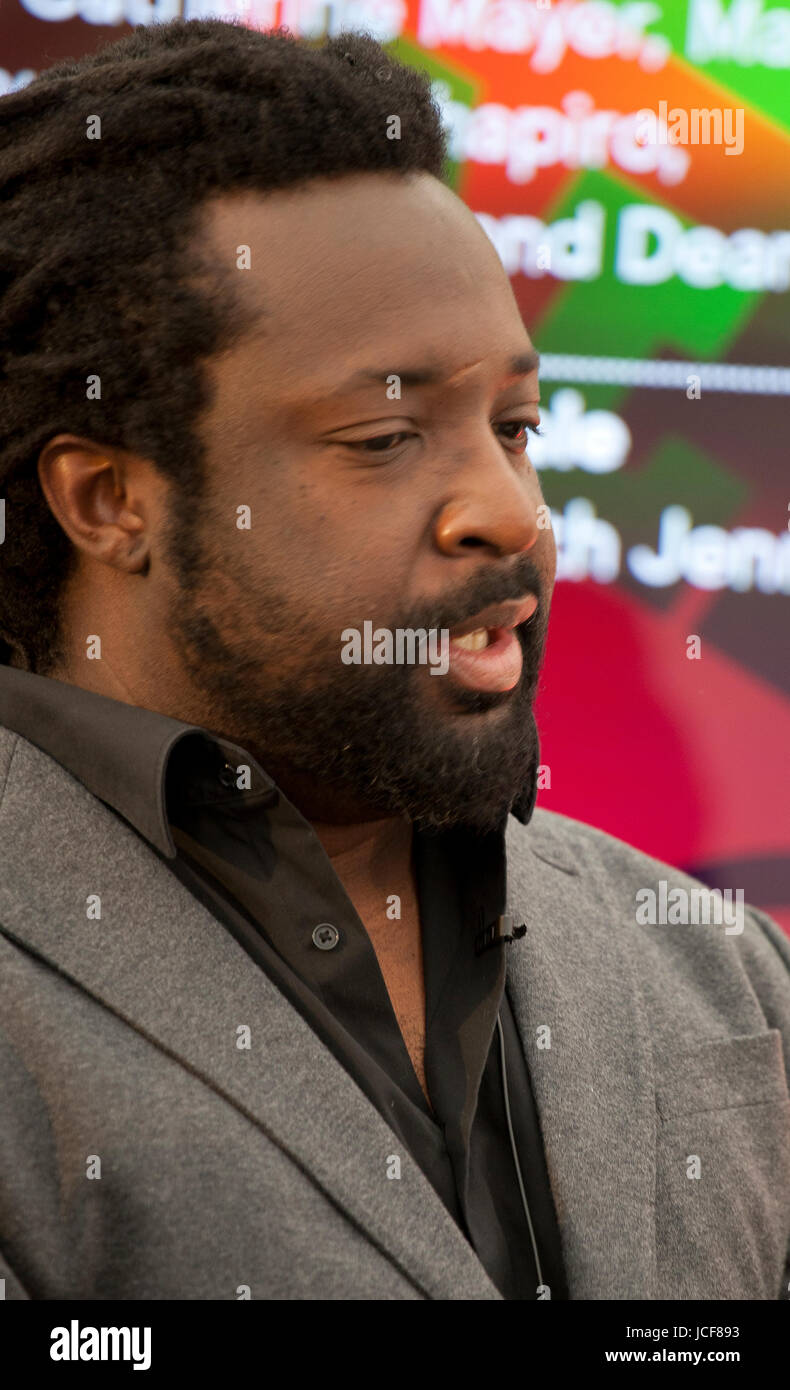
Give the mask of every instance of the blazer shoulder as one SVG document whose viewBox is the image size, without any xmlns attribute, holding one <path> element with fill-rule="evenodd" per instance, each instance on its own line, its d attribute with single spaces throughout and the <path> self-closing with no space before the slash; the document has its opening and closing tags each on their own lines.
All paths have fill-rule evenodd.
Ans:
<svg viewBox="0 0 790 1390">
<path fill-rule="evenodd" d="M 672 887 L 690 889 L 710 889 L 708 885 L 676 866 L 634 846 L 610 833 L 560 813 L 537 808 L 526 826 L 510 816 L 506 834 L 508 862 L 518 867 L 527 864 L 531 855 L 551 862 L 588 881 L 590 893 L 607 886 L 622 900 L 623 893 L 653 885 L 662 878 Z M 790 965 L 790 940 L 778 925 L 754 908 L 746 909 L 770 924 L 770 938 L 781 955 L 786 954 L 786 964 Z"/>
<path fill-rule="evenodd" d="M 506 834 L 508 861 L 522 864 L 534 855 L 574 874 L 592 872 L 613 875 L 619 879 L 630 871 L 636 874 L 644 873 L 647 866 L 661 863 L 614 835 L 564 814 L 537 807 L 526 826 L 514 816 L 509 816 Z"/>
<path fill-rule="evenodd" d="M 745 989 L 757 998 L 768 1027 L 779 1028 L 783 1034 L 788 1074 L 790 1070 L 790 937 L 768 913 L 738 898 L 738 883 L 731 884 L 731 904 L 742 903 L 742 922 L 729 925 L 674 925 L 644 922 L 636 914 L 636 905 L 665 882 L 667 895 L 678 888 L 690 895 L 696 890 L 710 891 L 710 887 L 685 871 L 634 847 L 618 837 L 562 814 L 537 808 L 527 826 L 510 816 L 506 834 L 509 880 L 523 903 L 533 898 L 538 909 L 570 915 L 585 922 L 586 930 L 601 934 L 602 946 L 610 934 L 627 928 L 641 961 L 641 972 L 669 984 L 680 975 L 695 980 L 701 992 L 727 988 L 714 983 L 722 955 L 729 956 L 737 990 Z M 561 879 L 545 870 L 548 863 L 568 876 Z"/>
</svg>

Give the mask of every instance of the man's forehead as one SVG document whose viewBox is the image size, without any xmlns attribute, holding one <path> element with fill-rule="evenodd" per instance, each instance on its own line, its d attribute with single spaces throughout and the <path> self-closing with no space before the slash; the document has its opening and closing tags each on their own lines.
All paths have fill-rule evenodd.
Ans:
<svg viewBox="0 0 790 1390">
<path fill-rule="evenodd" d="M 506 352 L 494 344 L 489 354 L 468 359 L 457 342 L 444 342 L 426 355 L 417 332 L 410 347 L 400 346 L 389 358 L 380 341 L 366 348 L 347 344 L 347 356 L 291 357 L 286 367 L 276 350 L 268 351 L 260 339 L 252 356 L 241 361 L 230 352 L 208 364 L 217 388 L 214 407 L 215 422 L 226 441 L 228 419 L 234 420 L 237 431 L 251 430 L 251 437 L 259 439 L 262 419 L 271 432 L 309 429 L 311 422 L 339 425 L 350 423 L 357 410 L 381 415 L 436 408 L 453 392 L 454 410 L 461 401 L 469 405 L 489 395 L 500 397 L 502 407 L 518 403 L 539 405 L 538 354 L 524 335 L 515 335 L 515 351 Z M 398 378 L 398 394 L 390 390 Z"/>
<path fill-rule="evenodd" d="M 528 343 L 524 348 L 508 355 L 499 352 L 457 365 L 457 356 L 450 351 L 432 353 L 426 358 L 415 349 L 407 359 L 395 354 L 388 364 L 358 366 L 323 385 L 306 383 L 302 398 L 307 402 L 341 398 L 372 387 L 382 391 L 396 383 L 399 389 L 430 387 L 462 387 L 489 369 L 499 373 L 499 385 L 502 390 L 538 371 L 540 354 Z"/>
<path fill-rule="evenodd" d="M 204 226 L 219 235 L 236 227 L 241 222 L 304 219 L 304 232 L 314 230 L 317 215 L 329 225 L 334 221 L 343 224 L 347 241 L 354 242 L 355 225 L 347 221 L 350 210 L 386 230 L 387 216 L 401 209 L 404 217 L 412 216 L 416 210 L 436 221 L 474 224 L 476 219 L 462 199 L 447 185 L 424 171 L 351 171 L 343 175 L 317 176 L 294 183 L 268 189 L 237 186 L 211 192 L 202 201 L 198 215 Z"/>
<path fill-rule="evenodd" d="M 536 369 L 538 360 L 527 335 L 507 276 L 491 243 L 467 207 L 458 221 L 456 196 L 443 187 L 437 201 L 432 187 L 423 200 L 420 185 L 410 210 L 415 216 L 399 229 L 373 222 L 370 237 L 338 234 L 338 223 L 320 216 L 324 203 L 307 205 L 304 199 L 245 193 L 211 201 L 205 225 L 225 269 L 237 283 L 249 322 L 243 338 L 231 353 L 247 375 L 260 370 L 260 391 L 266 395 L 266 380 L 290 399 L 308 402 L 386 388 L 396 376 L 401 389 L 442 387 L 461 389 L 493 374 L 502 388 Z M 329 196 L 336 214 L 342 202 L 346 181 L 340 180 Z M 396 201 L 403 189 L 384 180 L 382 198 Z M 352 203 L 369 186 L 348 179 Z M 446 206 L 444 194 L 455 201 Z"/>
<path fill-rule="evenodd" d="M 213 196 L 201 208 L 200 239 L 207 264 L 238 280 L 240 292 L 261 315 L 260 332 L 267 333 L 266 315 L 276 315 L 284 329 L 331 311 L 331 321 L 343 329 L 343 322 L 361 314 L 393 317 L 393 330 L 404 314 L 440 315 L 444 304 L 463 300 L 467 312 L 479 312 L 484 297 L 513 294 L 496 250 L 468 207 L 449 189 L 430 176 L 398 177 L 371 174 L 318 180 L 268 193 L 237 189 Z"/>
<path fill-rule="evenodd" d="M 336 323 L 315 324 L 304 337 L 285 332 L 275 316 L 266 317 L 232 350 L 213 362 L 229 383 L 243 384 L 247 397 L 267 398 L 274 392 L 281 403 L 292 401 L 306 406 L 368 398 L 397 400 L 417 394 L 426 399 L 431 395 L 493 389 L 497 394 L 526 385 L 536 401 L 539 397 L 538 375 L 540 359 L 521 322 L 505 325 L 501 333 L 481 333 L 475 323 L 449 325 L 446 333 L 428 332 L 418 323 L 412 333 L 379 331 L 375 321 L 354 333 L 352 324 L 339 331 Z"/>
</svg>

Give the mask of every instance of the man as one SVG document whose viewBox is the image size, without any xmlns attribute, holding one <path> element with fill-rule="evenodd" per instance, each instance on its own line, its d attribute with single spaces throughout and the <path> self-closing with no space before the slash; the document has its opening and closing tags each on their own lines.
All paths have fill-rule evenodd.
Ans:
<svg viewBox="0 0 790 1390">
<path fill-rule="evenodd" d="M 9 656 L 0 685 L 2 1089 L 0 1239 L 7 1298 L 539 1299 L 783 1297 L 790 1235 L 790 946 L 775 923 L 751 908 L 739 934 L 718 925 L 643 926 L 635 906 L 662 878 L 689 892 L 702 886 L 595 829 L 535 808 L 539 746 L 533 711 L 555 574 L 555 546 L 526 438 L 538 425 L 537 360 L 497 255 L 469 209 L 443 184 L 444 137 L 425 77 L 396 64 L 369 36 L 348 34 L 320 45 L 210 21 L 149 27 L 6 98 L 0 165 L 11 267 L 2 302 L 6 530 L 0 621 Z"/>
</svg>

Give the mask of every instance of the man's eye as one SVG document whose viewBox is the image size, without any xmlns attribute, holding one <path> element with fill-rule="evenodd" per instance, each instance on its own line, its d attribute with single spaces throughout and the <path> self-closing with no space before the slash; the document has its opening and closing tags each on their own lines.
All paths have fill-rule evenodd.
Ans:
<svg viewBox="0 0 790 1390">
<path fill-rule="evenodd" d="M 521 442 L 518 437 L 523 430 L 524 434 L 523 442 L 526 447 L 528 432 L 541 438 L 543 432 L 539 427 L 526 420 L 516 420 L 503 422 L 497 427 L 502 430 L 506 430 L 510 429 L 515 430 L 515 434 L 508 436 L 510 442 Z"/>
<path fill-rule="evenodd" d="M 407 432 L 395 432 L 390 434 L 374 437 L 361 441 L 344 441 L 345 447 L 371 453 L 384 453 L 393 446 L 392 441 L 408 438 Z"/>
<path fill-rule="evenodd" d="M 400 431 L 360 441 L 345 441 L 345 447 L 373 454 L 382 454 L 397 446 L 395 441 L 400 441 L 411 437 L 410 432 Z M 501 430 L 514 430 L 514 434 L 507 436 L 511 442 L 520 442 L 518 437 L 523 431 L 524 435 L 523 442 L 526 446 L 528 432 L 538 436 L 543 435 L 540 427 L 524 420 L 516 420 L 501 423 L 497 428 Z"/>
</svg>

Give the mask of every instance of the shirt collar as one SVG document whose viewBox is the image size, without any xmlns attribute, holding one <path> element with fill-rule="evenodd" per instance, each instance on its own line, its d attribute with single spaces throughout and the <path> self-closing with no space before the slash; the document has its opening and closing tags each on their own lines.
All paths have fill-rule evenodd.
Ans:
<svg viewBox="0 0 790 1390">
<path fill-rule="evenodd" d="M 52 757 L 93 794 L 117 812 L 163 855 L 173 859 L 178 854 L 170 831 L 167 810 L 167 793 L 173 788 L 193 803 L 225 804 L 260 797 L 276 799 L 276 784 L 244 749 L 197 726 L 57 680 L 15 668 L 0 665 L 0 725 L 12 730 Z M 240 790 L 226 768 L 237 769 L 243 763 L 250 767 L 250 789 Z M 173 770 L 178 781 L 167 775 L 176 748 Z"/>
<path fill-rule="evenodd" d="M 117 812 L 166 858 L 177 857 L 167 812 L 168 796 L 177 793 L 194 804 L 224 804 L 261 798 L 272 804 L 279 796 L 275 783 L 243 747 L 198 726 L 35 673 L 0 665 L 0 724 L 28 740 L 57 761 L 93 794 Z M 537 765 L 534 776 L 513 804 L 512 813 L 525 825 L 531 818 L 537 797 Z M 238 788 L 234 772 L 242 765 L 250 767 L 249 788 Z"/>
</svg>

